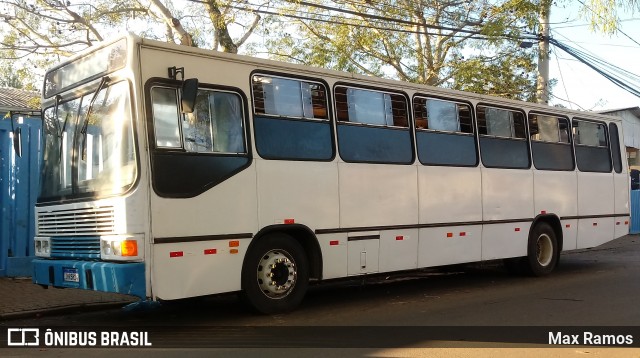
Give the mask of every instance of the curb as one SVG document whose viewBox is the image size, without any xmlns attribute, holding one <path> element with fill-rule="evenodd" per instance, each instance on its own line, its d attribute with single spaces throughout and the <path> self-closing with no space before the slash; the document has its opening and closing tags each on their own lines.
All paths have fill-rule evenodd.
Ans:
<svg viewBox="0 0 640 358">
<path fill-rule="evenodd" d="M 97 311 L 112 308 L 123 307 L 136 302 L 119 301 L 117 302 L 111 302 L 89 303 L 76 304 L 54 307 L 30 310 L 24 311 L 4 313 L 0 314 L 0 321 L 5 321 L 24 318 L 37 318 L 40 316 L 49 314 L 56 315 L 68 313 L 78 310 L 89 311 Z"/>
</svg>

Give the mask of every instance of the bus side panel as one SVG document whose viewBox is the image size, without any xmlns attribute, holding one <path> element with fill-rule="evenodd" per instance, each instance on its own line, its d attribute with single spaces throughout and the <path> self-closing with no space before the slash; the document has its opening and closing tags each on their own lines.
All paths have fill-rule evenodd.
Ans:
<svg viewBox="0 0 640 358">
<path fill-rule="evenodd" d="M 389 165 L 345 163 L 341 162 L 338 164 L 339 174 L 340 200 L 340 227 L 366 227 L 400 225 L 414 225 L 418 220 L 417 170 L 415 166 L 409 165 Z"/>
<path fill-rule="evenodd" d="M 379 272 L 387 272 L 412 269 L 417 268 L 418 262 L 418 248 L 419 238 L 418 229 L 406 229 L 402 230 L 382 231 L 380 237 L 380 245 Z"/>
<path fill-rule="evenodd" d="M 240 277 L 243 257 L 250 240 L 240 240 L 237 254 L 231 254 L 229 248 L 229 240 L 224 239 L 224 235 L 251 235 L 257 231 L 257 200 L 255 176 L 255 166 L 251 166 L 202 194 L 193 198 L 183 199 L 174 199 L 160 198 L 154 193 L 151 198 L 153 243 L 152 290 L 154 296 L 163 299 L 171 299 L 232 291 L 240 289 Z M 209 241 L 199 241 L 213 234 L 219 240 Z M 162 239 L 171 241 L 174 243 L 161 243 Z"/>
<path fill-rule="evenodd" d="M 419 224 L 462 222 L 476 222 L 482 220 L 482 213 L 481 174 L 479 168 L 435 166 L 418 166 L 418 181 L 420 204 Z"/>
<path fill-rule="evenodd" d="M 339 233 L 335 234 L 317 235 L 322 254 L 323 264 L 323 269 L 322 278 L 327 279 L 338 278 L 347 276 L 347 265 L 348 243 L 347 233 Z"/>
<path fill-rule="evenodd" d="M 337 228 L 339 224 L 339 212 L 335 209 L 339 206 L 338 195 L 338 181 L 337 164 L 332 162 L 283 161 L 276 160 L 256 160 L 258 183 L 259 224 L 260 228 L 276 224 L 283 224 L 285 219 L 292 219 L 296 222 L 312 228 Z"/>
<path fill-rule="evenodd" d="M 534 202 L 535 208 L 534 212 L 536 216 L 543 213 L 550 214 L 554 214 L 559 217 L 572 216 L 576 216 L 578 211 L 577 205 L 577 177 L 575 171 L 546 171 L 534 170 Z"/>
<path fill-rule="evenodd" d="M 578 212 L 577 203 L 577 175 L 575 171 L 548 171 L 534 170 L 534 181 L 535 215 L 539 215 L 544 213 L 556 215 L 560 218 L 565 217 L 576 217 Z M 569 250 L 576 249 L 577 241 L 577 221 L 573 220 L 569 221 L 564 220 L 563 223 L 563 250 Z"/>
<path fill-rule="evenodd" d="M 614 238 L 618 238 L 628 234 L 629 233 L 630 215 L 629 217 L 630 209 L 630 203 L 629 190 L 630 186 L 628 173 L 624 172 L 620 174 L 614 174 L 615 205 L 615 214 L 627 214 L 625 215 L 616 217 L 616 225 L 615 227 Z"/>
<path fill-rule="evenodd" d="M 631 211 L 630 198 L 630 180 L 628 164 L 628 160 L 626 160 L 626 149 L 624 141 L 623 124 L 619 123 L 613 129 L 610 123 L 610 130 L 617 128 L 618 130 L 618 143 L 620 147 L 619 150 L 621 158 L 621 173 L 614 173 L 614 186 L 615 194 L 614 205 L 615 215 L 623 215 L 616 218 L 614 233 L 614 238 L 618 238 L 629 234 L 631 221 L 630 215 Z M 617 154 L 616 150 L 612 150 L 612 156 Z M 612 139 L 611 143 L 612 145 L 616 142 Z M 615 138 L 612 136 L 610 131 L 610 138 Z"/>
<path fill-rule="evenodd" d="M 529 219 L 534 217 L 533 179 L 532 170 L 482 168 L 482 184 L 483 218 L 484 221 L 517 219 Z"/>
<path fill-rule="evenodd" d="M 614 231 L 614 218 L 610 217 L 593 217 L 601 215 L 614 215 L 614 196 L 613 175 L 608 173 L 580 172 L 578 176 L 578 216 L 592 216 L 579 219 L 578 228 L 578 243 L 577 248 L 585 248 L 597 246 L 613 239 Z"/>
<path fill-rule="evenodd" d="M 609 217 L 604 218 L 590 218 L 580 219 L 578 225 L 578 242 L 577 247 L 578 249 L 595 247 L 612 240 L 613 239 L 615 218 Z"/>
<path fill-rule="evenodd" d="M 379 272 L 379 262 L 380 242 L 380 238 L 366 239 L 363 240 L 357 239 L 359 234 L 355 234 L 355 236 L 350 236 L 348 244 L 348 275 L 350 276 L 366 274 Z M 373 235 L 375 237 L 379 235 Z"/>
<path fill-rule="evenodd" d="M 527 245 L 531 219 L 534 215 L 533 180 L 532 170 L 504 169 L 482 168 L 483 206 L 483 221 L 506 220 L 525 220 L 520 222 L 492 224 L 488 223 L 484 225 L 482 233 L 482 260 L 486 260 L 522 256 L 527 255 Z"/>
<path fill-rule="evenodd" d="M 220 235 L 257 232 L 257 199 L 255 179 L 255 166 L 251 166 L 207 191 L 193 198 L 175 199 L 161 198 L 154 194 L 151 201 L 152 211 L 152 230 L 154 237 L 182 237 L 212 235 Z"/>
<path fill-rule="evenodd" d="M 562 246 L 563 251 L 572 250 L 577 249 L 578 224 L 578 219 L 570 219 L 561 221 L 562 226 L 563 240 L 563 248 Z"/>
<path fill-rule="evenodd" d="M 488 260 L 526 256 L 527 250 L 530 222 L 518 222 L 516 223 L 494 224 L 484 225 L 482 233 L 482 260 Z"/>
<path fill-rule="evenodd" d="M 152 281 L 154 296 L 159 299 L 168 300 L 199 296 L 240 290 L 241 275 L 243 259 L 251 240 L 247 239 L 238 240 L 240 246 L 232 248 L 239 251 L 234 254 L 227 240 L 189 242 L 158 244 L 154 245 L 154 274 Z"/>
<path fill-rule="evenodd" d="M 474 225 L 472 226 L 457 226 L 420 229 L 420 235 L 418 267 L 426 267 L 461 263 L 481 261 L 482 237 L 482 225 Z"/>
</svg>

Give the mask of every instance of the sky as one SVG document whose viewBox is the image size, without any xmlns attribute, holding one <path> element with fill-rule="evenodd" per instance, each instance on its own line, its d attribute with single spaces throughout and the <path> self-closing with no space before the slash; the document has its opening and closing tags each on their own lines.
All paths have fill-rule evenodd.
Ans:
<svg viewBox="0 0 640 358">
<path fill-rule="evenodd" d="M 579 3 L 572 1 L 564 7 L 555 5 L 551 10 L 551 34 L 553 38 L 570 46 L 590 53 L 608 62 L 635 74 L 640 74 L 640 45 L 634 41 L 640 42 L 640 13 L 634 13 L 624 12 L 620 14 L 621 22 L 619 28 L 628 35 L 631 39 L 620 33 L 609 36 L 592 32 L 586 20 L 579 17 Z M 595 111 L 640 106 L 640 98 L 618 87 L 585 65 L 577 61 L 562 50 L 552 47 L 552 52 L 550 56 L 550 78 L 557 79 L 557 83 L 553 90 L 553 96 L 549 104 L 561 104 L 568 108 Z"/>
</svg>

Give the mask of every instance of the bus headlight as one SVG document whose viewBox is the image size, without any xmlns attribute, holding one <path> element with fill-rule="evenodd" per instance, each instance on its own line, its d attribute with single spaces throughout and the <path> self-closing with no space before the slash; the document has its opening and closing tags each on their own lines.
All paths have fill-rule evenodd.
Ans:
<svg viewBox="0 0 640 358">
<path fill-rule="evenodd" d="M 116 235 L 112 236 L 105 236 L 101 237 L 101 259 L 105 260 L 128 261 L 139 261 L 143 259 L 144 245 L 143 247 L 144 240 L 142 235 Z"/>
<path fill-rule="evenodd" d="M 50 257 L 51 251 L 50 238 L 39 237 L 35 237 L 34 240 L 35 252 L 35 256 L 40 257 Z"/>
</svg>

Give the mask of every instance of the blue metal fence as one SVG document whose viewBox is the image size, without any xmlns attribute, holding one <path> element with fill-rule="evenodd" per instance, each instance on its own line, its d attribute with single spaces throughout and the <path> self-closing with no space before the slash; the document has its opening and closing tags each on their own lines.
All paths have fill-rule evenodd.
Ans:
<svg viewBox="0 0 640 358">
<path fill-rule="evenodd" d="M 32 276 L 31 260 L 34 256 L 33 238 L 35 234 L 34 205 L 38 194 L 41 157 L 40 153 L 41 129 L 41 120 L 36 118 L 26 118 L 20 123 L 13 124 L 22 130 L 22 156 L 18 158 L 13 148 L 11 121 L 7 119 L 0 120 L 0 248 L 0 276 Z"/>
<path fill-rule="evenodd" d="M 631 190 L 630 202 L 631 208 L 631 217 L 630 234 L 636 234 L 640 233 L 640 190 Z"/>
</svg>

